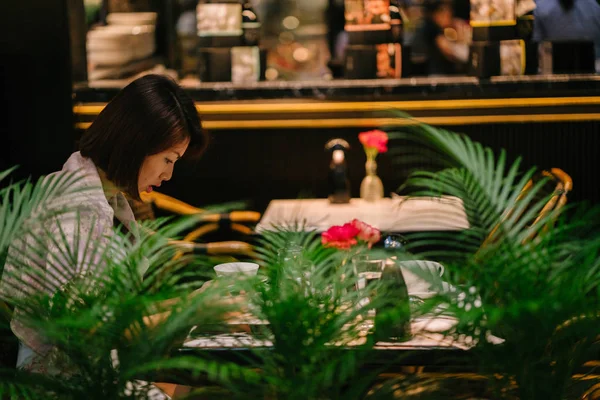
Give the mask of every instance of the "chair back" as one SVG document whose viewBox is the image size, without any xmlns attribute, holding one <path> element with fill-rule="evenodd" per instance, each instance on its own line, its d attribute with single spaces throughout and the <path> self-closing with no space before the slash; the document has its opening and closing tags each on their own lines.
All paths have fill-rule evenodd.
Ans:
<svg viewBox="0 0 600 400">
<path fill-rule="evenodd" d="M 221 230 L 235 231 L 245 236 L 251 235 L 254 231 L 243 223 L 255 224 L 260 220 L 261 214 L 253 211 L 234 211 L 227 213 L 211 213 L 159 192 L 154 191 L 140 194 L 141 201 L 129 199 L 136 219 L 153 219 L 157 216 L 155 211 L 160 210 L 173 214 L 184 215 L 200 215 L 200 226 L 187 233 L 182 241 L 172 241 L 173 244 L 178 243 L 180 250 L 175 258 L 181 257 L 186 252 L 214 255 L 222 255 L 226 254 L 236 256 L 254 257 L 253 247 L 246 242 L 230 240 L 202 243 L 195 242 L 210 233 Z"/>
<path fill-rule="evenodd" d="M 158 208 L 175 214 L 188 215 L 198 214 L 204 211 L 203 210 L 172 197 L 152 190 L 151 194 L 145 192 L 141 193 L 140 197 L 143 203 L 151 204 Z"/>
<path fill-rule="evenodd" d="M 538 225 L 542 223 L 546 224 L 541 228 L 541 232 L 545 232 L 553 226 L 567 202 L 567 195 L 572 189 L 573 184 L 571 177 L 562 170 L 558 168 L 553 168 L 548 171 L 542 171 L 542 177 L 548 179 L 548 185 L 552 185 L 553 189 L 548 196 L 548 200 L 530 226 L 532 231 L 527 240 L 532 240 L 540 230 Z M 546 195 L 544 192 L 542 195 Z"/>
<path fill-rule="evenodd" d="M 528 195 L 531 189 L 542 179 L 548 179 L 543 186 L 524 209 L 517 211 L 517 207 L 514 206 L 508 210 L 502 220 L 490 233 L 484 242 L 483 246 L 496 240 L 496 234 L 501 225 L 510 218 L 515 218 L 514 213 L 519 212 L 517 219 L 523 218 L 531 207 L 546 199 L 546 202 L 537 215 L 530 221 L 527 224 L 532 233 L 525 239 L 525 242 L 532 240 L 536 236 L 538 232 L 545 232 L 551 228 L 562 211 L 567 202 L 567 195 L 572 190 L 573 184 L 571 177 L 561 169 L 557 168 L 553 168 L 549 170 L 545 170 L 535 176 L 525 184 L 517 199 L 516 205 Z M 539 223 L 545 223 L 545 226 L 539 227 Z"/>
<path fill-rule="evenodd" d="M 221 230 L 235 231 L 245 236 L 252 234 L 254 230 L 243 224 L 257 224 L 261 217 L 260 212 L 250 211 L 234 211 L 227 213 L 211 213 L 159 192 L 153 191 L 154 192 L 141 194 L 142 205 L 132 206 L 136 215 L 136 219 L 144 213 L 150 215 L 146 210 L 150 204 L 154 210 L 154 208 L 162 210 L 172 214 L 187 215 L 201 214 L 201 218 L 200 222 L 204 224 L 189 234 L 184 240 L 194 241 L 209 233 Z"/>
</svg>

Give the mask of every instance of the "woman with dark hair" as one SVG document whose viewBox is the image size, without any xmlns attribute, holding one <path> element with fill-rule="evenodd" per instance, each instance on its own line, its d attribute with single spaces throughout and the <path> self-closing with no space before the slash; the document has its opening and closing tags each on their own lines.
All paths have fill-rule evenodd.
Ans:
<svg viewBox="0 0 600 400">
<path fill-rule="evenodd" d="M 534 12 L 534 26 L 533 41 L 538 42 L 544 41 L 579 40 L 589 40 L 595 42 L 596 62 L 596 71 L 600 73 L 600 5 L 597 0 L 537 0 Z"/>
<path fill-rule="evenodd" d="M 37 289 L 17 288 L 8 281 L 19 265 L 38 266 L 41 259 L 47 276 L 59 276 L 67 282 L 75 277 L 71 271 L 86 271 L 100 267 L 102 262 L 84 250 L 89 240 L 101 245 L 110 242 L 115 223 L 129 230 L 134 222 L 134 215 L 124 194 L 138 200 L 142 191 L 150 191 L 172 177 L 175 162 L 183 157 L 198 157 L 205 149 L 209 140 L 203 128 L 193 101 L 171 78 L 155 75 L 146 75 L 132 82 L 113 98 L 84 134 L 80 142 L 80 151 L 72 154 L 58 174 L 73 173 L 80 177 L 69 191 L 52 201 L 73 208 L 74 213 L 53 218 L 49 227 L 43 230 L 45 256 L 31 261 L 29 237 L 13 243 L 9 251 L 1 290 L 9 297 L 19 297 Z M 33 329 L 20 321 L 20 311 L 17 307 L 10 326 L 20 342 L 17 367 L 36 372 L 54 374 L 61 373 L 53 363 L 55 348 Z M 63 282 L 49 282 L 43 287 L 53 295 Z M 77 261 L 61 260 L 66 250 L 77 251 Z M 31 288 L 40 287 L 33 277 L 21 276 L 21 282 L 31 283 Z M 64 240 L 59 244 L 50 239 L 53 235 L 62 236 Z M 59 265 L 70 265 L 69 271 L 64 271 Z M 58 262 L 43 261 L 54 257 Z"/>
<path fill-rule="evenodd" d="M 186 152 L 186 157 L 197 157 L 205 150 L 208 140 L 202 128 L 193 100 L 171 79 L 157 75 L 147 75 L 134 81 L 119 93 L 115 97 L 98 116 L 80 140 L 80 154 L 76 153 L 71 157 L 91 159 L 101 176 L 121 189 L 134 199 L 139 199 L 140 192 L 149 191 L 171 178 L 175 161 L 179 160 Z"/>
</svg>

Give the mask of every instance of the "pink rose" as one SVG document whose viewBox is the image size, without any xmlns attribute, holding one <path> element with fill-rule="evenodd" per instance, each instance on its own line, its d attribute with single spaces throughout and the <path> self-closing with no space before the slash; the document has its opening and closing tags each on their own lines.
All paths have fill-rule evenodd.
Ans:
<svg viewBox="0 0 600 400">
<path fill-rule="evenodd" d="M 371 130 L 359 134 L 359 139 L 362 144 L 365 148 L 372 148 L 376 149 L 380 153 L 384 153 L 388 150 L 387 146 L 388 140 L 388 136 L 386 132 L 379 130 Z"/>
<path fill-rule="evenodd" d="M 372 226 L 365 223 L 357 219 L 353 219 L 350 224 L 355 227 L 359 231 L 357 237 L 360 240 L 364 241 L 368 243 L 369 248 L 376 243 L 381 239 L 381 235 L 380 231 Z"/>
<path fill-rule="evenodd" d="M 333 226 L 326 231 L 322 235 L 322 244 L 326 247 L 334 247 L 338 249 L 350 249 L 352 246 L 357 244 L 356 236 L 359 234 L 359 229 L 349 223 L 347 223 L 342 226 Z"/>
<path fill-rule="evenodd" d="M 326 247 L 333 247 L 342 250 L 348 250 L 353 246 L 357 244 L 359 240 L 367 243 L 368 247 L 370 248 L 382 238 L 379 230 L 359 220 L 355 219 L 341 226 L 333 226 L 322 234 L 322 244 Z"/>
</svg>

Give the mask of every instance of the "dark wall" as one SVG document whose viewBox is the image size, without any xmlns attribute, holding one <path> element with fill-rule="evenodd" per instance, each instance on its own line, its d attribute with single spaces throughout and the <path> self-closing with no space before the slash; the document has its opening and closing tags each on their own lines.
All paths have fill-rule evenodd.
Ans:
<svg viewBox="0 0 600 400">
<path fill-rule="evenodd" d="M 242 131 L 217 131 L 213 133 L 213 143 L 204 157 L 195 166 L 182 163 L 176 167 L 176 172 L 171 182 L 165 184 L 164 191 L 198 205 L 212 204 L 232 200 L 250 200 L 253 208 L 262 211 L 272 198 L 325 197 L 327 193 L 327 173 L 330 156 L 323 150 L 327 140 L 334 137 L 343 137 L 353 146 L 347 156 L 353 195 L 358 197 L 360 182 L 364 175 L 365 156 L 356 136 L 365 129 L 291 129 L 286 130 Z M 536 166 L 543 168 L 559 167 L 571 175 L 575 183 L 570 201 L 589 200 L 595 202 L 600 202 L 600 191 L 597 184 L 597 173 L 600 169 L 600 159 L 597 155 L 600 144 L 600 122 L 574 122 L 570 123 L 534 123 L 460 126 L 451 128 L 453 131 L 466 133 L 474 139 L 497 150 L 505 147 L 511 160 L 523 155 L 523 167 Z M 379 172 L 385 186 L 386 193 L 396 190 L 409 173 L 403 166 L 394 165 L 390 153 L 378 156 Z"/>
<path fill-rule="evenodd" d="M 69 50 L 69 37 L 65 2 L 61 0 L 20 0 L 3 2 L 0 12 L 0 91 L 2 101 L 0 107 L 0 171 L 17 164 L 21 166 L 12 179 L 19 179 L 31 175 L 36 176 L 58 170 L 72 151 L 74 136 L 71 97 L 72 89 Z M 11 333 L 6 321 L 0 319 L 0 366 L 11 367 L 15 365 L 17 353 L 17 340 Z"/>
<path fill-rule="evenodd" d="M 462 128 L 462 131 L 468 134 L 473 138 L 495 149 L 505 148 L 512 161 L 518 156 L 523 156 L 523 166 L 537 166 L 541 168 L 559 167 L 572 176 L 574 188 L 569 198 L 571 202 L 586 200 L 595 203 L 600 203 L 600 187 L 598 183 L 598 173 L 600 169 L 600 121 L 594 122 L 580 122 L 494 125 L 486 127 L 477 127 L 471 126 Z"/>
<path fill-rule="evenodd" d="M 66 0 L 20 0 L 4 2 L 0 14 L 0 89 L 2 100 L 0 115 L 0 170 L 16 164 L 22 165 L 15 176 L 22 177 L 31 174 L 35 176 L 60 169 L 73 147 L 74 136 L 71 98 L 72 92 L 69 41 Z"/>
</svg>

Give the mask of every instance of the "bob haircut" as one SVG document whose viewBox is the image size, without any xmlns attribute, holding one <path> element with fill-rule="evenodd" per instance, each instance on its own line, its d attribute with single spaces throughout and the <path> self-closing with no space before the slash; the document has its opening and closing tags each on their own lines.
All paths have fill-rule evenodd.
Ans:
<svg viewBox="0 0 600 400">
<path fill-rule="evenodd" d="M 168 77 L 157 75 L 147 75 L 133 81 L 118 93 L 101 112 L 83 135 L 79 145 L 82 156 L 91 158 L 95 165 L 106 173 L 107 178 L 133 198 L 139 200 L 138 179 L 141 166 L 146 157 L 159 153 L 187 140 L 190 141 L 184 158 L 198 158 L 208 146 L 208 134 L 202 129 L 199 116 L 192 99 L 178 84 Z"/>
</svg>

